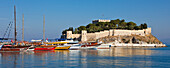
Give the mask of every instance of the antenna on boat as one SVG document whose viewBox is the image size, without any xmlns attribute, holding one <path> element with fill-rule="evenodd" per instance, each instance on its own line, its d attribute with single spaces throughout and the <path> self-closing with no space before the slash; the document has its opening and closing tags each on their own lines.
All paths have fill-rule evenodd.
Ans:
<svg viewBox="0 0 170 68">
<path fill-rule="evenodd" d="M 22 43 L 24 40 L 24 13 L 22 16 Z"/>
<path fill-rule="evenodd" d="M 43 15 L 43 42 L 45 42 L 45 15 Z"/>
<path fill-rule="evenodd" d="M 15 35 L 14 40 L 15 45 L 17 40 L 16 38 L 17 36 L 16 27 L 16 6 L 14 4 L 14 37 Z"/>
</svg>

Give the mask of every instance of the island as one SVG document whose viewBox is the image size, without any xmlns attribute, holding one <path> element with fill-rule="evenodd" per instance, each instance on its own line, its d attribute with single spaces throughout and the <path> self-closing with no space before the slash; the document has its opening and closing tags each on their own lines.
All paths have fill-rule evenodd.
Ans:
<svg viewBox="0 0 170 68">
<path fill-rule="evenodd" d="M 113 46 L 147 46 L 162 47 L 167 46 L 164 44 L 154 36 L 152 35 L 151 31 L 151 27 L 148 27 L 146 23 L 138 25 L 136 23 L 132 22 L 126 22 L 123 18 L 123 20 L 118 19 L 114 20 L 108 20 L 100 19 L 98 20 L 93 20 L 92 23 L 89 24 L 85 26 L 81 26 L 77 28 L 70 27 L 67 29 L 63 30 L 61 37 L 61 38 L 77 40 L 84 43 L 85 42 L 94 42 L 94 41 L 103 43 L 107 44 L 111 44 Z"/>
</svg>

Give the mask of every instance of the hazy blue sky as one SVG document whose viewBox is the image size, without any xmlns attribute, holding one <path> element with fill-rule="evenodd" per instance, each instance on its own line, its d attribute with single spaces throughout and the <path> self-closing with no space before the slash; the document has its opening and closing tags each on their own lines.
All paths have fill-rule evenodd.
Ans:
<svg viewBox="0 0 170 68">
<path fill-rule="evenodd" d="M 17 21 L 18 39 L 21 39 L 22 15 L 24 12 L 25 24 L 25 40 L 38 39 L 42 39 L 43 27 L 43 15 L 45 15 L 46 25 L 46 37 L 49 38 L 55 38 L 60 37 L 62 30 L 63 30 L 69 27 L 77 27 L 81 25 L 86 25 L 95 19 L 124 19 L 127 21 L 132 21 L 138 24 L 138 25 L 145 22 L 150 26 L 148 27 L 152 27 L 152 34 L 162 41 L 167 43 L 169 42 L 170 44 L 170 22 L 169 24 L 170 16 L 170 0 L 15 0 L 15 3 L 14 0 L 0 0 L 0 37 L 2 37 L 10 21 L 13 21 L 13 10 L 14 4 L 16 5 L 17 13 Z M 10 36 L 13 37 L 13 35 Z"/>
</svg>

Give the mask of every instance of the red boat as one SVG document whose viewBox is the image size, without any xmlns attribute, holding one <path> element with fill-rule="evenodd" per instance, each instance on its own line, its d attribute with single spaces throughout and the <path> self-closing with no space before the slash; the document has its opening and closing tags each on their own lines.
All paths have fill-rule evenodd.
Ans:
<svg viewBox="0 0 170 68">
<path fill-rule="evenodd" d="M 33 50 L 38 50 L 36 51 L 41 50 L 54 50 L 56 48 L 54 47 L 38 47 Z"/>
</svg>

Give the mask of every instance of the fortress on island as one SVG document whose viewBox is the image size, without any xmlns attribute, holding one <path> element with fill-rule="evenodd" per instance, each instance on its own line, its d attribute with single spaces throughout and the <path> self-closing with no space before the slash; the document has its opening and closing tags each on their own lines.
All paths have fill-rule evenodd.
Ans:
<svg viewBox="0 0 170 68">
<path fill-rule="evenodd" d="M 66 38 L 69 38 L 67 39 L 72 38 L 75 39 L 73 38 L 79 39 L 83 42 L 90 40 L 95 40 L 103 37 L 110 36 L 122 36 L 133 35 L 131 34 L 135 35 L 139 35 L 144 36 L 151 33 L 151 28 L 146 28 L 148 29 L 138 30 L 128 30 L 114 29 L 106 30 L 98 32 L 92 33 L 87 33 L 87 31 L 86 30 L 82 30 L 82 33 L 80 34 L 72 34 L 72 31 L 67 31 L 66 36 Z"/>
<path fill-rule="evenodd" d="M 137 35 L 144 36 L 150 34 L 151 34 L 151 28 L 147 28 L 145 29 L 138 30 L 134 30 L 120 29 L 113 29 L 105 30 L 97 32 L 92 33 L 88 33 L 87 30 L 83 30 L 82 29 L 81 34 L 73 34 L 73 32 L 71 31 L 66 31 L 66 34 L 64 35 L 63 36 L 68 39 L 70 38 L 75 39 L 77 39 L 83 42 L 94 40 L 96 40 L 103 37 L 112 36 L 124 36 Z M 93 20 L 93 24 L 96 24 L 98 22 L 110 22 L 110 20 L 102 20 L 98 19 L 100 20 Z"/>
</svg>

